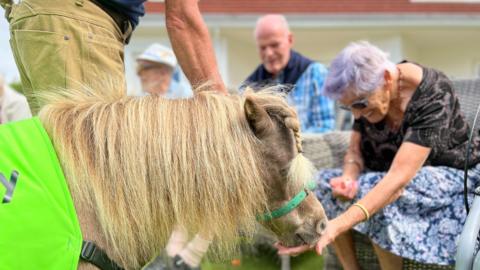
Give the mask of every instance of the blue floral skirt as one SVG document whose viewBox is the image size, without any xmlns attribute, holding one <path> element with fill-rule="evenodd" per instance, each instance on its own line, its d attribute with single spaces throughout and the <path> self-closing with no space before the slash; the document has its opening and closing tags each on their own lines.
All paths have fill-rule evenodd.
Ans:
<svg viewBox="0 0 480 270">
<path fill-rule="evenodd" d="M 424 263 L 446 265 L 455 264 L 456 243 L 463 228 L 466 217 L 466 212 L 463 199 L 463 170 L 442 166 L 436 167 L 424 166 L 405 188 L 401 196 L 394 202 L 388 205 L 372 216 L 370 220 L 360 223 L 353 229 L 365 235 L 382 248 L 402 257 Z M 318 172 L 316 176 L 317 184 L 316 195 L 323 205 L 328 217 L 332 219 L 344 212 L 354 202 L 365 196 L 384 176 L 386 172 L 366 172 L 358 178 L 359 189 L 355 198 L 351 201 L 343 202 L 333 197 L 329 183 L 330 179 L 341 175 L 342 171 L 338 169 L 326 169 Z M 469 170 L 469 192 L 480 184 L 480 163 L 473 168 Z M 472 203 L 473 195 L 469 194 L 469 202 Z"/>
</svg>

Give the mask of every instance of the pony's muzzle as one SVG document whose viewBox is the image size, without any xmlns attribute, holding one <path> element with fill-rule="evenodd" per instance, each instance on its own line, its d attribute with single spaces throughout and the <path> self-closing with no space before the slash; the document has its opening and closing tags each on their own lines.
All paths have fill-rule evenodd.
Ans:
<svg viewBox="0 0 480 270">
<path fill-rule="evenodd" d="M 317 221 L 305 222 L 300 228 L 296 230 L 294 240 L 293 238 L 294 246 L 301 245 L 312 245 L 316 243 L 320 238 L 320 237 L 326 228 L 327 222 L 327 218 L 323 218 Z"/>
</svg>

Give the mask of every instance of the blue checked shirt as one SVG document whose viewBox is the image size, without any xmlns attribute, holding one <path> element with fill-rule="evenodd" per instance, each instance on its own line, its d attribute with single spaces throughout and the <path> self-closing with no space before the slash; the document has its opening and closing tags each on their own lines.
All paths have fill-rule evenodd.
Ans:
<svg viewBox="0 0 480 270">
<path fill-rule="evenodd" d="M 335 126 L 334 101 L 323 95 L 323 85 L 328 71 L 321 63 L 314 62 L 307 68 L 297 81 L 292 91 L 288 94 L 287 99 L 290 105 L 294 106 L 296 108 L 299 120 L 301 124 L 301 131 L 304 133 L 321 133 L 334 130 Z"/>
</svg>

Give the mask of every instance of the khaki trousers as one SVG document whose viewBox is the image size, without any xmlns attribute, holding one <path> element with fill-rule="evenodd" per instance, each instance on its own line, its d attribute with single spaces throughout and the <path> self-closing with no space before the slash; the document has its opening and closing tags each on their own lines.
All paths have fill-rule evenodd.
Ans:
<svg viewBox="0 0 480 270">
<path fill-rule="evenodd" d="M 130 33 L 121 30 L 111 17 L 103 10 L 89 0 L 23 0 L 19 4 L 13 5 L 10 13 L 6 14 L 10 24 L 11 37 L 10 42 L 27 99 L 34 115 L 43 105 L 37 94 L 42 91 L 74 88 L 81 89 L 85 87 L 98 91 L 114 91 L 121 95 L 125 95 L 126 89 L 124 66 L 124 43 L 126 38 Z"/>
</svg>

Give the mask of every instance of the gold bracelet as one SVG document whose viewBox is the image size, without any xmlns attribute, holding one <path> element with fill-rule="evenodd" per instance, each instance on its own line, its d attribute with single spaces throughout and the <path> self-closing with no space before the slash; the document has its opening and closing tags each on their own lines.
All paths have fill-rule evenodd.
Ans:
<svg viewBox="0 0 480 270">
<path fill-rule="evenodd" d="M 362 170 L 362 166 L 360 162 L 355 159 L 349 159 L 345 161 L 344 164 L 352 164 L 357 165 L 357 167 L 361 170 Z"/>
<path fill-rule="evenodd" d="M 363 221 L 365 221 L 369 220 L 370 216 L 368 211 L 362 204 L 358 203 L 354 203 L 353 206 L 356 206 L 361 209 L 365 216 L 365 220 Z"/>
</svg>

